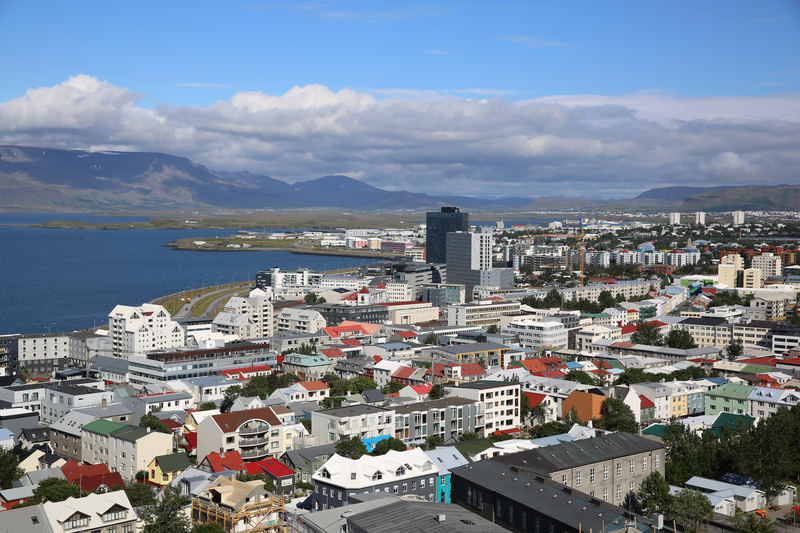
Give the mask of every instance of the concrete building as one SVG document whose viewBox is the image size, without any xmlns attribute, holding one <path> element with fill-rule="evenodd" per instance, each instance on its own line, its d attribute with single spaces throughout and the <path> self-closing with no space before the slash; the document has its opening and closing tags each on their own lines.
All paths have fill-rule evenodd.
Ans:
<svg viewBox="0 0 800 533">
<path fill-rule="evenodd" d="M 274 297 L 279 297 L 285 292 L 289 290 L 306 289 L 318 289 L 321 285 L 324 274 L 305 268 L 299 268 L 295 270 L 281 270 L 278 266 L 269 270 L 259 271 L 256 275 L 256 287 L 266 292 L 271 291 Z"/>
<path fill-rule="evenodd" d="M 400 302 L 377 304 L 387 307 L 388 319 L 393 325 L 409 325 L 433 321 L 439 319 L 439 308 L 433 306 L 430 302 L 412 301 L 404 301 Z"/>
<path fill-rule="evenodd" d="M 420 288 L 420 300 L 428 302 L 441 309 L 447 308 L 449 305 L 465 303 L 465 286 L 461 284 L 423 284 Z"/>
<path fill-rule="evenodd" d="M 49 425 L 62 417 L 72 409 L 86 407 L 100 407 L 113 401 L 114 397 L 113 391 L 106 391 L 104 383 L 99 381 L 92 384 L 72 384 L 68 382 L 49 387 L 42 401 L 42 409 L 40 415 L 41 420 L 45 425 Z"/>
<path fill-rule="evenodd" d="M 750 268 L 744 270 L 742 287 L 748 289 L 757 289 L 761 288 L 762 284 L 762 273 L 761 269 L 755 268 Z"/>
<path fill-rule="evenodd" d="M 391 495 L 406 496 L 415 495 L 422 499 L 434 502 L 439 469 L 419 447 L 400 452 L 391 449 L 386 455 L 374 457 L 366 455 L 356 460 L 334 455 L 311 477 L 314 483 L 313 504 L 315 510 L 322 510 L 347 506 L 350 497 L 366 492 L 383 492 Z"/>
<path fill-rule="evenodd" d="M 745 218 L 745 213 L 742 211 L 735 211 L 732 213 L 733 219 L 733 225 L 735 226 L 739 226 L 744 224 Z"/>
<path fill-rule="evenodd" d="M 320 313 L 312 309 L 290 308 L 284 308 L 279 313 L 276 320 L 277 326 L 277 331 L 292 331 L 308 333 L 314 333 L 327 326 L 324 319 Z"/>
<path fill-rule="evenodd" d="M 472 400 L 483 402 L 485 415 L 484 436 L 497 430 L 505 430 L 519 427 L 520 422 L 519 405 L 521 388 L 519 383 L 509 382 L 484 380 L 445 387 L 445 397 L 455 396 Z"/>
<path fill-rule="evenodd" d="M 126 481 L 134 479 L 137 471 L 146 469 L 154 457 L 171 453 L 173 446 L 173 435 L 157 432 L 147 428 L 102 420 L 96 420 L 83 426 L 81 430 L 82 438 L 82 460 L 89 464 L 104 464 L 110 468 L 112 472 L 118 472 Z"/>
<path fill-rule="evenodd" d="M 199 424 L 197 430 L 197 457 L 204 457 L 213 452 L 223 453 L 233 451 L 238 452 L 243 460 L 250 461 L 280 457 L 287 448 L 285 441 L 293 439 L 292 433 L 285 431 L 280 417 L 276 410 L 287 411 L 282 405 L 255 409 L 250 409 L 214 415 L 204 418 Z"/>
<path fill-rule="evenodd" d="M 695 225 L 703 225 L 703 227 L 706 223 L 705 219 L 706 217 L 706 213 L 704 212 L 696 212 L 695 215 Z"/>
<path fill-rule="evenodd" d="M 782 275 L 781 257 L 772 253 L 763 253 L 763 254 L 753 257 L 751 262 L 752 268 L 761 270 L 761 280 L 765 280 L 772 276 L 778 276 Z"/>
<path fill-rule="evenodd" d="M 265 291 L 257 288 L 250 292 L 247 298 L 235 297 L 231 298 L 225 305 L 222 312 L 217 315 L 213 322 L 214 330 L 226 334 L 235 334 L 245 339 L 254 338 L 272 337 L 275 333 L 275 324 L 273 318 L 273 306 Z M 242 335 L 249 335 L 249 337 L 242 337 Z M 245 326 L 252 324 L 251 328 Z"/>
<path fill-rule="evenodd" d="M 484 404 L 478 400 L 474 400 L 452 396 L 447 398 L 398 406 L 394 406 L 394 438 L 406 441 L 414 441 L 436 436 L 441 437 L 445 443 L 451 443 L 458 442 L 460 435 L 466 432 L 482 433 L 484 428 Z"/>
<path fill-rule="evenodd" d="M 89 407 L 70 410 L 65 415 L 55 422 L 51 424 L 49 433 L 51 450 L 56 454 L 67 459 L 72 459 L 79 462 L 83 460 L 82 443 L 82 429 L 84 425 L 99 419 L 126 424 L 133 423 L 133 412 L 118 402 L 109 404 L 104 404 L 99 407 Z"/>
<path fill-rule="evenodd" d="M 394 410 L 362 404 L 354 405 L 316 411 L 311 413 L 311 433 L 318 438 L 321 444 L 333 443 L 355 436 L 361 439 L 394 435 Z"/>
<path fill-rule="evenodd" d="M 518 319 L 510 322 L 507 326 L 503 326 L 502 332 L 513 335 L 518 336 L 519 340 L 519 345 L 526 348 L 567 348 L 568 344 L 568 330 L 562 322 L 557 320 L 549 320 L 537 321 L 530 319 Z"/>
<path fill-rule="evenodd" d="M 487 327 L 491 325 L 500 325 L 500 321 L 501 317 L 511 315 L 518 315 L 522 305 L 518 302 L 496 302 L 492 300 L 483 300 L 473 304 L 469 304 L 451 305 L 448 309 L 448 326 L 472 326 Z"/>
<path fill-rule="evenodd" d="M 680 225 L 680 222 L 681 214 L 677 212 L 674 212 L 669 214 L 669 225 Z"/>
<path fill-rule="evenodd" d="M 112 347 L 113 355 L 118 357 L 122 356 L 127 357 L 134 354 L 141 355 L 151 350 L 179 347 L 185 345 L 185 332 L 183 327 L 178 323 L 172 320 L 170 315 L 163 306 L 151 304 L 143 304 L 138 307 L 117 305 L 108 316 L 109 320 L 109 333 L 112 338 Z"/>
<path fill-rule="evenodd" d="M 441 212 L 428 212 L 426 216 L 426 260 L 430 263 L 448 263 L 447 252 L 447 234 L 455 232 L 469 232 L 469 218 L 468 213 L 461 213 L 459 207 L 441 207 Z"/>
</svg>

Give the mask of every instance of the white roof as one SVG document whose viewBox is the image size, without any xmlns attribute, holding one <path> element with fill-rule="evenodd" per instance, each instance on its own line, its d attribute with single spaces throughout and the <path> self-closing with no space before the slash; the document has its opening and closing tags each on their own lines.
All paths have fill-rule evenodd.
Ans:
<svg viewBox="0 0 800 533">
<path fill-rule="evenodd" d="M 77 512 L 87 516 L 90 520 L 87 529 L 101 529 L 111 525 L 130 522 L 129 520 L 139 518 L 124 491 L 117 491 L 100 494 L 92 493 L 82 498 L 75 498 L 71 497 L 61 502 L 47 502 L 43 504 L 46 519 L 50 524 L 52 531 L 62 531 L 64 522 Z M 117 504 L 128 511 L 126 518 L 106 522 L 102 520 L 102 515 Z"/>
<path fill-rule="evenodd" d="M 400 452 L 391 450 L 385 455 L 375 457 L 366 455 L 355 461 L 335 454 L 312 476 L 313 480 L 349 489 L 359 489 L 373 486 L 379 483 L 386 483 L 415 478 L 422 476 L 438 476 L 439 469 L 420 448 Z M 372 477 L 381 475 L 380 482 Z M 351 474 L 355 474 L 355 480 Z"/>
</svg>

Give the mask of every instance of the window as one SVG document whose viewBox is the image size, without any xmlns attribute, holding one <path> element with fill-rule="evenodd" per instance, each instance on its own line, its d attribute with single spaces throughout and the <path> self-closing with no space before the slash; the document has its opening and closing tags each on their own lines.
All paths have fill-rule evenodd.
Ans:
<svg viewBox="0 0 800 533">
<path fill-rule="evenodd" d="M 635 461 L 636 460 L 632 459 L 630 461 L 630 473 L 633 474 L 634 474 L 635 470 Z"/>
<path fill-rule="evenodd" d="M 580 471 L 579 470 L 576 474 L 576 486 L 581 486 L 582 482 L 582 472 Z"/>
<path fill-rule="evenodd" d="M 498 500 L 496 500 L 496 515 L 499 519 L 501 516 L 501 502 L 498 498 Z"/>
<path fill-rule="evenodd" d="M 512 505 L 509 505 L 508 514 L 508 522 L 513 524 L 514 518 L 514 510 Z"/>
<path fill-rule="evenodd" d="M 133 524 L 126 524 L 121 527 L 121 533 L 132 533 L 133 529 Z"/>
<path fill-rule="evenodd" d="M 407 483 L 403 483 L 402 488 L 402 490 L 404 493 L 407 492 L 408 488 L 408 484 Z"/>
<path fill-rule="evenodd" d="M 642 460 L 642 469 L 643 471 L 647 471 L 648 467 L 648 458 L 646 455 Z"/>
<path fill-rule="evenodd" d="M 111 526 L 113 527 L 109 527 L 106 529 L 106 533 L 116 533 L 117 528 L 115 527 L 117 526 Z"/>
<path fill-rule="evenodd" d="M 562 484 L 565 485 L 567 484 L 567 476 L 566 474 L 562 474 Z"/>
<path fill-rule="evenodd" d="M 420 482 L 420 489 L 425 488 L 426 484 L 426 483 L 425 479 L 421 479 Z"/>
<path fill-rule="evenodd" d="M 616 495 L 616 499 L 619 500 L 622 498 L 622 486 L 621 484 L 617 484 Z"/>
<path fill-rule="evenodd" d="M 324 496 L 327 496 L 328 491 L 327 487 L 323 487 L 323 492 L 322 492 Z"/>
<path fill-rule="evenodd" d="M 480 510 L 482 510 L 482 492 L 476 491 L 478 495 L 477 498 L 477 508 Z"/>
<path fill-rule="evenodd" d="M 603 470 L 603 476 L 604 480 L 608 480 L 609 476 L 609 467 L 608 465 L 604 465 Z"/>
<path fill-rule="evenodd" d="M 616 465 L 616 473 L 617 477 L 621 477 L 622 475 L 621 463 L 619 461 Z"/>
<path fill-rule="evenodd" d="M 635 482 L 630 482 L 629 487 L 630 494 L 635 492 Z"/>
<path fill-rule="evenodd" d="M 608 502 L 608 487 L 605 487 L 603 490 L 603 500 L 606 502 Z"/>
<path fill-rule="evenodd" d="M 412 491 L 416 490 L 416 481 L 412 481 L 411 484 L 411 489 Z"/>
<path fill-rule="evenodd" d="M 655 468 L 658 469 L 660 465 L 660 454 L 656 453 L 658 454 L 655 454 L 654 465 Z"/>
<path fill-rule="evenodd" d="M 596 479 L 595 470 L 596 469 L 592 468 L 590 470 L 590 483 L 595 483 Z"/>
<path fill-rule="evenodd" d="M 525 511 L 523 511 L 521 515 L 521 525 L 522 529 L 527 529 L 527 512 Z"/>
<path fill-rule="evenodd" d="M 393 487 L 393 492 L 394 494 L 398 494 L 398 486 L 396 485 L 394 486 Z"/>
<path fill-rule="evenodd" d="M 539 517 L 535 517 L 535 533 L 539 533 L 539 521 L 540 523 Z"/>
<path fill-rule="evenodd" d="M 79 527 L 84 527 L 88 526 L 89 522 L 88 516 L 79 513 L 75 513 L 65 522 L 63 526 L 65 530 L 72 529 Z"/>
</svg>

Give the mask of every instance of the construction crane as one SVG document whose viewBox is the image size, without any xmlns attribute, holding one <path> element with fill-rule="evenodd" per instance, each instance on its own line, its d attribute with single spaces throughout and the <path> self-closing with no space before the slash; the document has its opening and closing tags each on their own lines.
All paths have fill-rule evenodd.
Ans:
<svg viewBox="0 0 800 533">
<path fill-rule="evenodd" d="M 585 242 L 584 227 L 582 221 L 582 217 L 583 216 L 579 215 L 579 221 L 581 233 L 580 234 L 580 249 L 579 254 L 580 260 L 579 264 L 580 266 L 579 270 L 580 270 L 579 276 L 580 276 L 580 286 L 584 286 L 584 272 L 585 250 Z"/>
</svg>

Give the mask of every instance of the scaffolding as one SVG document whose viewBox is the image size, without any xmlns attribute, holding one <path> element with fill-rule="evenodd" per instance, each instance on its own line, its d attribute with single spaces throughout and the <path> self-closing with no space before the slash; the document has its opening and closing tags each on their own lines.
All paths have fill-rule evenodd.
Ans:
<svg viewBox="0 0 800 533">
<path fill-rule="evenodd" d="M 192 519 L 193 525 L 216 522 L 228 533 L 285 533 L 285 525 L 284 520 L 285 514 L 284 499 L 276 497 L 266 497 L 259 500 L 245 504 L 234 510 L 224 508 L 211 501 L 207 501 L 203 499 L 193 499 L 192 504 Z"/>
</svg>

